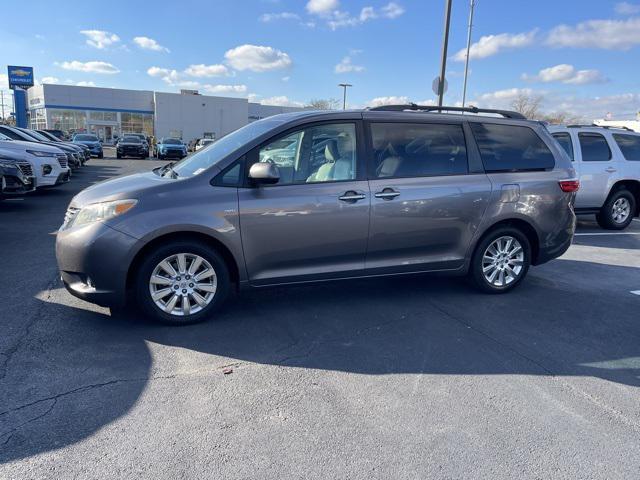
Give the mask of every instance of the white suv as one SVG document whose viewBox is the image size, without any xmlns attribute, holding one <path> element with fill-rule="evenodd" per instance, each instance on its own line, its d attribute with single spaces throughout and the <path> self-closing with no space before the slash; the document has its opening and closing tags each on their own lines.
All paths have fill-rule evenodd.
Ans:
<svg viewBox="0 0 640 480">
<path fill-rule="evenodd" d="M 44 144 L 14 140 L 0 134 L 0 147 L 6 150 L 16 152 L 16 158 L 20 158 L 29 162 L 32 166 L 37 188 L 52 186 L 68 182 L 71 174 L 66 154 L 56 147 Z"/>
<path fill-rule="evenodd" d="M 602 228 L 618 230 L 626 228 L 639 213 L 640 205 L 640 134 L 627 129 L 579 125 L 548 126 L 548 129 L 571 159 L 580 178 L 580 186 L 575 203 L 576 214 L 596 214 L 597 221 Z"/>
</svg>

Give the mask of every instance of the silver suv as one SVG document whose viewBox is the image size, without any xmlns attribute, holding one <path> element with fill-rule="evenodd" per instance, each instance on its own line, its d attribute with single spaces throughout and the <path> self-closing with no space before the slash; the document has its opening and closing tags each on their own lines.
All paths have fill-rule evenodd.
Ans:
<svg viewBox="0 0 640 480">
<path fill-rule="evenodd" d="M 233 286 L 259 286 L 425 272 L 467 275 L 482 291 L 501 294 L 521 283 L 531 265 L 541 264 L 566 252 L 576 228 L 573 201 L 579 185 L 569 159 L 541 123 L 528 121 L 516 112 L 403 105 L 342 112 L 301 112 L 279 115 L 251 123 L 177 163 L 157 169 L 96 184 L 78 194 L 70 203 L 55 246 L 63 283 L 73 295 L 103 305 L 121 307 L 128 300 L 163 323 L 190 323 L 206 319 L 223 301 Z"/>
<path fill-rule="evenodd" d="M 618 230 L 626 228 L 640 212 L 640 134 L 626 129 L 594 126 L 571 125 L 567 126 L 548 126 L 549 130 L 572 160 L 580 178 L 580 189 L 576 199 L 576 214 L 596 214 L 597 221 L 602 228 Z"/>
</svg>

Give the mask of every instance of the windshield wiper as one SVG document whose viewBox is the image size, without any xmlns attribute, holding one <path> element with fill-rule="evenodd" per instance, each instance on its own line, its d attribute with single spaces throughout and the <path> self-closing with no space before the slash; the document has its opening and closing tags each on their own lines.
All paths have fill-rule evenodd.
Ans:
<svg viewBox="0 0 640 480">
<path fill-rule="evenodd" d="M 168 173 L 170 173 L 171 178 L 175 179 L 179 176 L 176 171 L 172 168 L 175 163 L 176 162 L 172 162 L 162 167 L 161 176 L 164 176 L 163 177 Z"/>
</svg>

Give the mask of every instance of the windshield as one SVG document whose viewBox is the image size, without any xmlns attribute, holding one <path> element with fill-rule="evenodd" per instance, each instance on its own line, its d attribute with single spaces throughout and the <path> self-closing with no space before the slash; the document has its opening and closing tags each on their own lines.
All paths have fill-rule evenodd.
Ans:
<svg viewBox="0 0 640 480">
<path fill-rule="evenodd" d="M 20 129 L 20 131 L 29 136 L 39 141 L 41 141 L 50 142 L 51 140 L 32 130 L 24 129 Z"/>
<path fill-rule="evenodd" d="M 274 128 L 282 123 L 280 120 L 264 119 L 249 124 L 227 135 L 212 143 L 208 148 L 199 150 L 195 153 L 173 166 L 173 171 L 181 177 L 188 177 L 198 175 L 250 141 Z"/>
<path fill-rule="evenodd" d="M 0 140 L 3 141 L 10 141 L 11 139 L 12 138 L 8 137 L 5 135 L 1 133 L 0 134 Z"/>
<path fill-rule="evenodd" d="M 94 135 L 89 135 L 79 134 L 74 137 L 74 140 L 83 141 L 94 141 L 94 142 L 98 141 L 98 138 Z"/>
<path fill-rule="evenodd" d="M 164 144 L 179 145 L 183 143 L 180 141 L 181 140 L 169 138 L 167 139 L 163 139 L 161 143 Z"/>
<path fill-rule="evenodd" d="M 126 143 L 141 143 L 141 142 L 140 138 L 132 136 L 124 136 L 126 137 L 122 137 L 121 142 Z"/>
</svg>

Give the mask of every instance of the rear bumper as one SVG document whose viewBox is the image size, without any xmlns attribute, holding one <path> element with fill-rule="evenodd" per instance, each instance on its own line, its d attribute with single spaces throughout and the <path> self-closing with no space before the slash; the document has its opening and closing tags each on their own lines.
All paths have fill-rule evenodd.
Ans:
<svg viewBox="0 0 640 480">
<path fill-rule="evenodd" d="M 540 246 L 537 258 L 534 265 L 539 265 L 547 262 L 564 254 L 568 249 L 571 246 L 576 227 L 576 216 L 572 210 L 568 210 L 566 221 L 563 222 L 565 226 L 549 236 L 546 242 Z"/>
<path fill-rule="evenodd" d="M 56 256 L 62 280 L 67 290 L 76 297 L 92 303 L 104 306 L 123 306 L 126 302 L 126 283 L 131 254 L 135 249 L 138 240 L 99 222 L 82 227 L 59 231 L 56 240 Z"/>
</svg>

